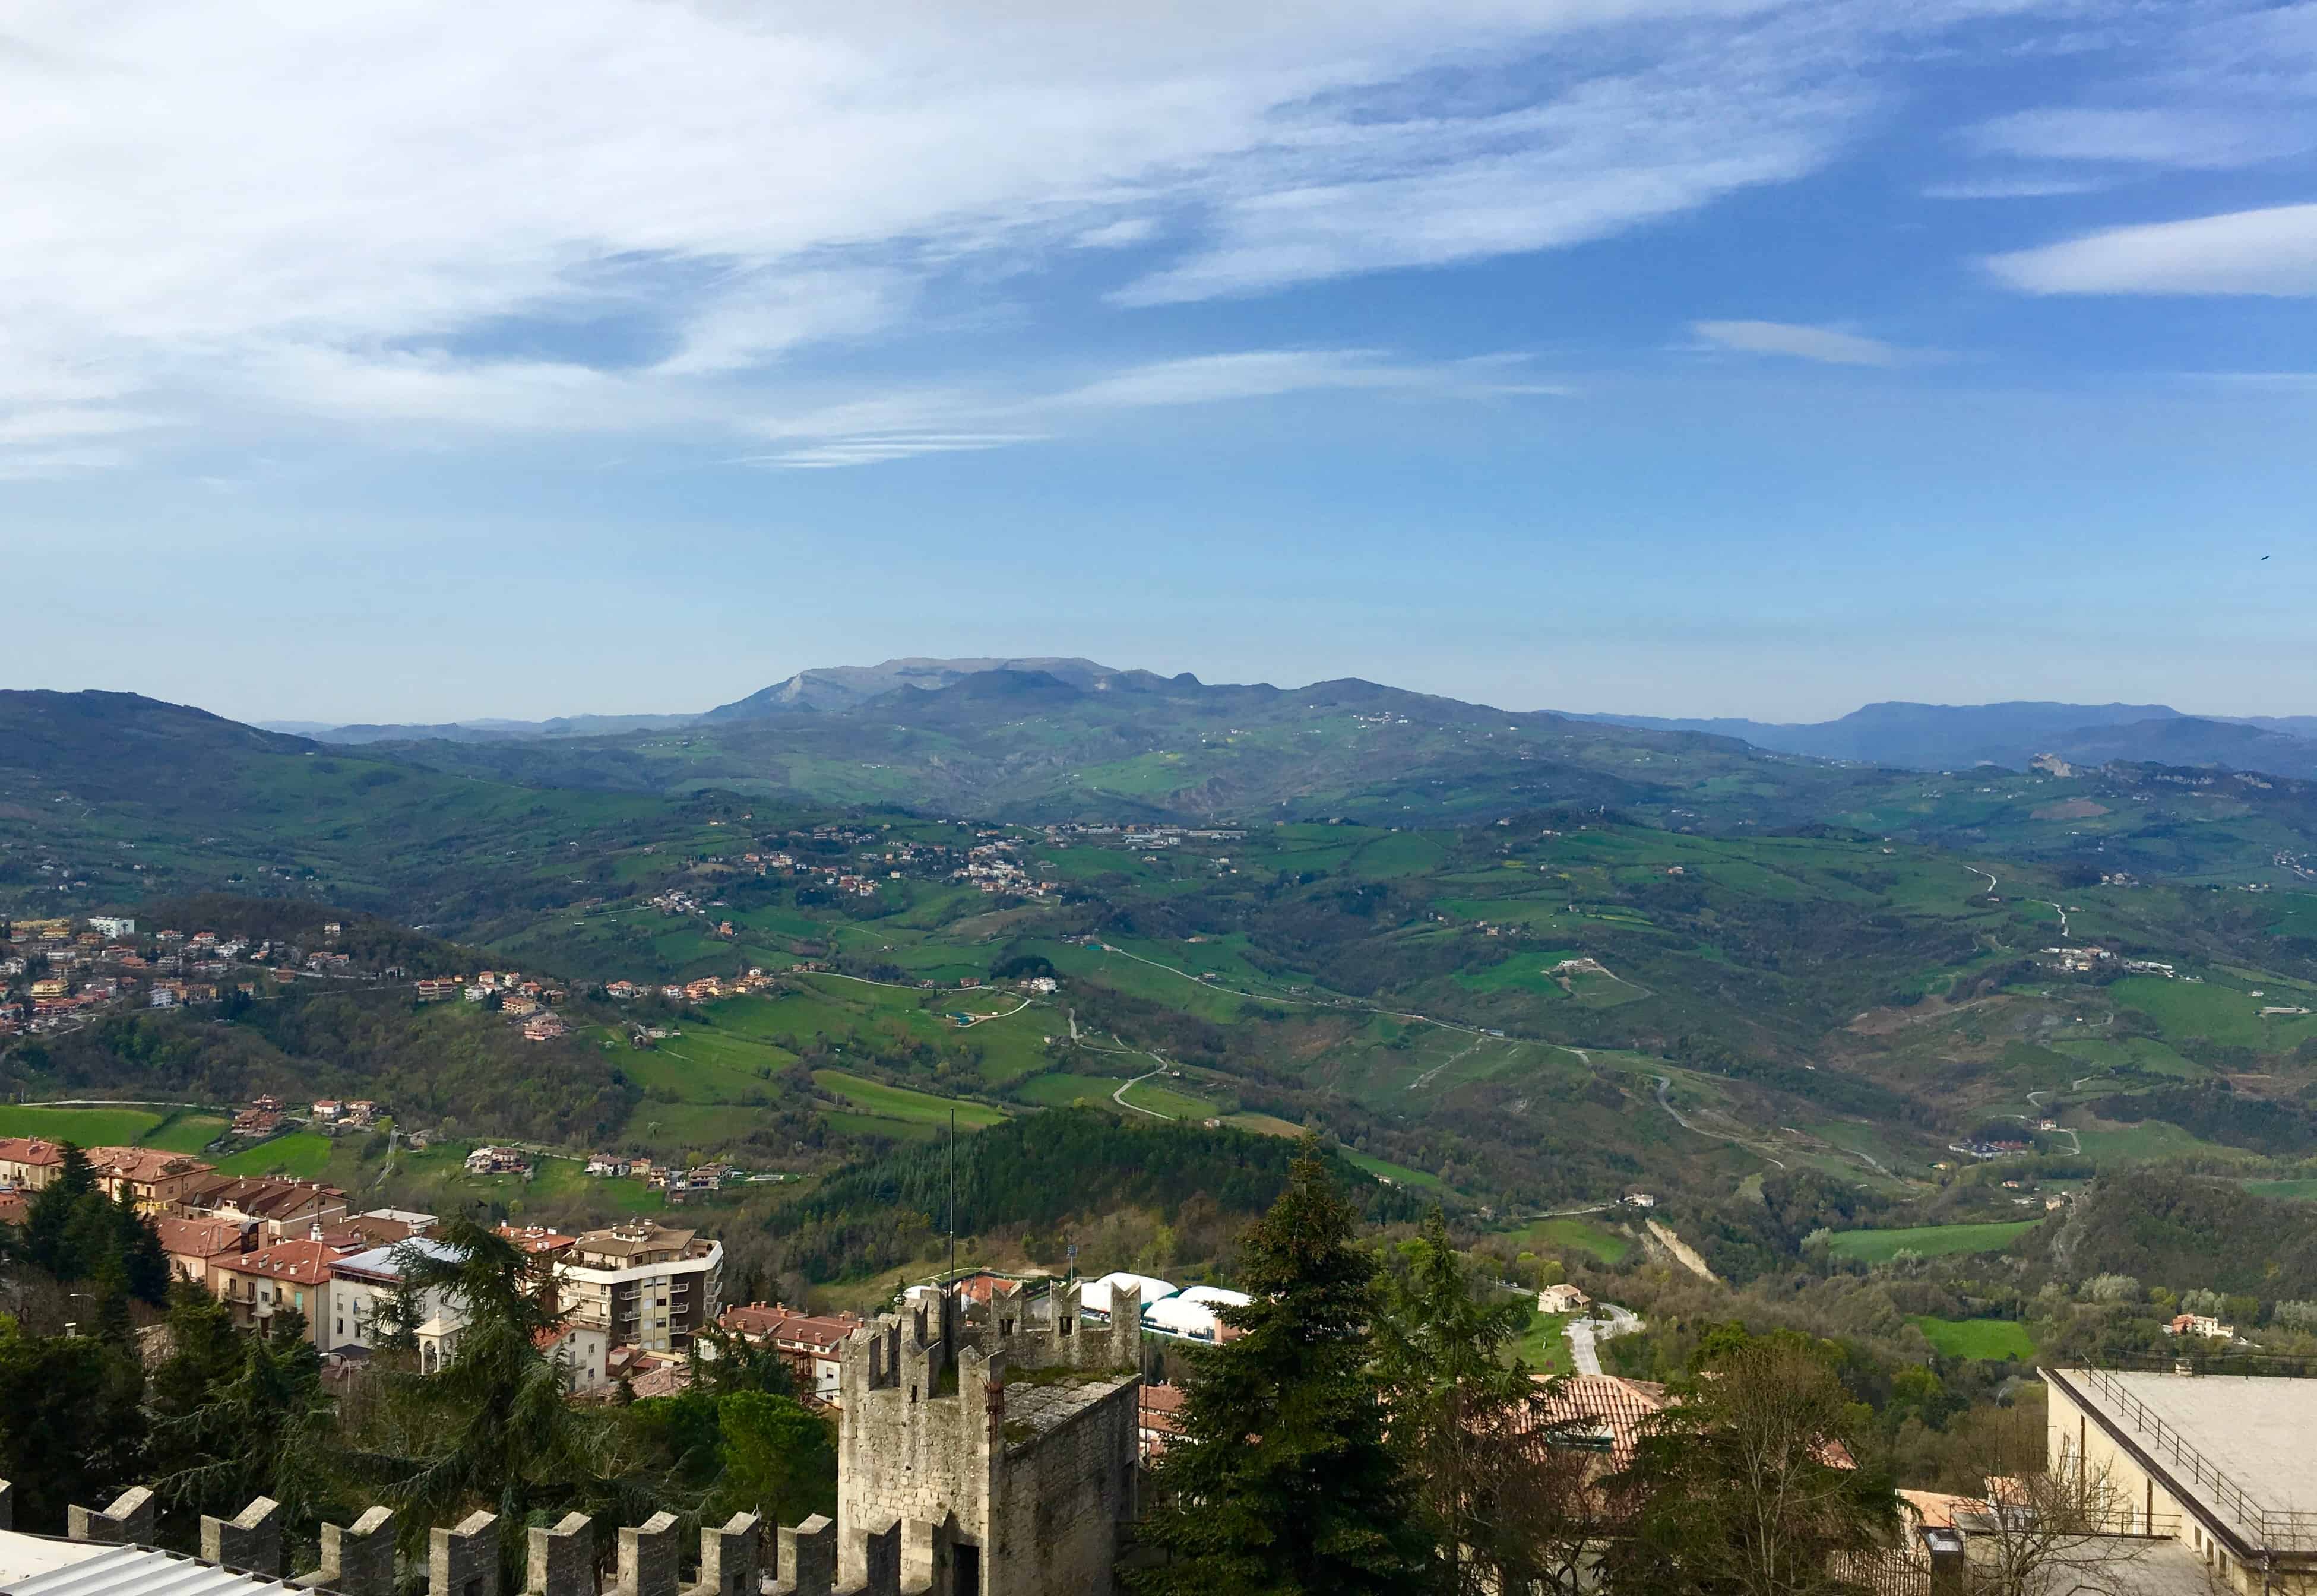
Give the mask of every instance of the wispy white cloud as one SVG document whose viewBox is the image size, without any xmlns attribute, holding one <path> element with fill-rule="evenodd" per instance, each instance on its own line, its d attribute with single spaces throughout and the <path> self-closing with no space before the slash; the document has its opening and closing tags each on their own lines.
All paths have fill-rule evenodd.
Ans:
<svg viewBox="0 0 2317 1596">
<path fill-rule="evenodd" d="M 787 446 L 752 460 L 789 468 L 819 468 L 881 463 L 917 455 L 995 449 L 1045 440 L 1100 424 L 1104 417 L 1140 410 L 1252 401 L 1342 391 L 1391 392 L 1419 398 L 1477 400 L 1566 393 L 1566 388 L 1525 376 L 1525 356 L 1496 356 L 1441 363 L 1400 361 L 1373 350 L 1268 350 L 1147 362 L 1042 392 L 1008 394 L 946 389 L 904 393 L 759 421 L 753 427 L 759 435 Z"/>
<path fill-rule="evenodd" d="M 2044 294 L 2317 296 L 2317 203 L 2228 213 L 2156 224 L 2113 227 L 2049 245 L 1990 256 L 1983 263 L 2001 282 L 2023 291 Z"/>
<path fill-rule="evenodd" d="M 2053 197 L 2096 192 L 2113 186 L 2112 180 L 2085 177 L 2024 176 L 1960 180 L 1927 184 L 1920 192 L 1924 198 L 1955 201 L 2001 200 Z"/>
<path fill-rule="evenodd" d="M 2102 162 L 2194 169 L 2224 169 L 2252 165 L 2317 147 L 2317 120 L 2242 111 L 2174 106 L 2135 109 L 2041 109 L 2017 112 L 1984 120 L 1967 131 L 1966 143 L 1977 153 L 2043 160 Z"/>
<path fill-rule="evenodd" d="M 1888 368 L 1946 359 L 1936 351 L 1903 348 L 1874 338 L 1830 327 L 1755 320 L 1713 320 L 1691 323 L 1691 331 L 1714 347 L 1746 353 L 1794 358 L 1820 363 Z"/>
<path fill-rule="evenodd" d="M 157 0 L 24 10 L 0 59 L 0 147 L 9 151 L 10 201 L 0 219 L 0 416 L 16 415 L 27 450 L 47 411 L 119 410 L 114 454 L 157 417 L 192 436 L 227 417 L 248 429 L 375 421 L 401 428 L 747 430 L 750 417 L 847 403 L 829 376 L 863 346 L 920 336 L 919 367 L 953 368 L 926 329 L 1029 314 L 1043 281 L 1115 271 L 1127 307 L 1264 292 L 1353 273 L 1434 266 L 1600 240 L 1821 170 L 1900 96 L 1902 62 L 1952 24 L 2031 11 L 2102 14 L 2125 0 L 1689 0 L 1178 1 L 1130 14 L 1056 0 L 801 0 L 770 10 L 645 0 L 543 0 L 498 8 L 398 0 L 216 13 Z M 1020 418 L 1002 425 L 929 424 L 923 435 L 971 448 L 1050 425 Z M 1221 402 L 1259 368 L 1225 364 L 1182 386 Z M 49 393 L 60 373 L 98 370 L 102 395 Z"/>
</svg>

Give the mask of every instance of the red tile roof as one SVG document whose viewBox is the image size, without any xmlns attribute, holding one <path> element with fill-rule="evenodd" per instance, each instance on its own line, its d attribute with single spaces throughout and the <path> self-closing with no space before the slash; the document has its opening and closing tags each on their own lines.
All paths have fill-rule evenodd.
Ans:
<svg viewBox="0 0 2317 1596">
<path fill-rule="evenodd" d="M 239 1252 L 242 1231 L 237 1224 L 225 1220 L 165 1217 L 155 1221 L 164 1252 L 174 1256 L 208 1259 L 222 1253 Z"/>
<path fill-rule="evenodd" d="M 62 1161 L 61 1145 L 46 1138 L 9 1137 L 0 1138 L 0 1161 L 37 1165 L 60 1164 Z"/>
<path fill-rule="evenodd" d="M 325 1244 L 309 1240 L 283 1241 L 256 1253 L 220 1263 L 219 1267 L 238 1274 L 284 1280 L 299 1284 L 318 1284 L 329 1279 L 331 1264 L 344 1254 Z"/>
<path fill-rule="evenodd" d="M 116 1178 L 144 1184 L 173 1176 L 208 1172 L 215 1167 L 197 1159 L 165 1150 L 128 1146 L 107 1146 L 89 1149 L 88 1157 L 100 1176 Z"/>
</svg>

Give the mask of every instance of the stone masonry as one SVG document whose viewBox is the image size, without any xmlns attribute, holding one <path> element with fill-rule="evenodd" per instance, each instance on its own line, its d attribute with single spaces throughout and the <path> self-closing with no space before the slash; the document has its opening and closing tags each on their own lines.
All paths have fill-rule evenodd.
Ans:
<svg viewBox="0 0 2317 1596">
<path fill-rule="evenodd" d="M 1081 1324 L 1076 1286 L 1057 1288 L 1044 1314 L 1006 1294 L 980 1307 L 948 1293 L 857 1330 L 840 1350 L 838 1572 L 840 1587 L 879 1576 L 878 1542 L 899 1528 L 901 1588 L 942 1596 L 1110 1596 L 1121 1526 L 1135 1515 L 1141 1338 L 1140 1295 L 1120 1292 L 1108 1325 Z"/>
</svg>

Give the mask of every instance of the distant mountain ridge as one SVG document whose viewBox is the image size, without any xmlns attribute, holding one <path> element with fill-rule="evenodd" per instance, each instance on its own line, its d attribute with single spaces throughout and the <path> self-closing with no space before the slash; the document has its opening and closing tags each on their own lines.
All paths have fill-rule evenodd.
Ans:
<svg viewBox="0 0 2317 1596">
<path fill-rule="evenodd" d="M 2017 770 L 2042 753 L 2084 764 L 2139 761 L 2222 767 L 2300 777 L 2317 776 L 2317 717 L 2192 717 L 2164 704 L 2016 701 L 1975 705 L 1877 701 L 1832 721 L 1812 723 L 1505 710 L 1427 695 L 1401 694 L 1438 712 L 1583 723 L 1733 739 L 1766 752 L 1912 770 L 1956 770 L 1990 763 Z M 961 727 L 972 718 L 967 704 L 1048 697 L 1058 706 L 1072 697 L 1116 690 L 1196 699 L 1219 713 L 1298 692 L 1396 694 L 1400 691 L 1347 680 L 1298 688 L 1203 683 L 1188 673 L 1172 678 L 1075 656 L 907 657 L 865 665 L 815 666 L 701 713 L 653 715 L 578 715 L 535 722 L 490 718 L 438 725 L 273 723 L 265 728 L 341 745 L 432 742 L 499 745 L 608 738 L 686 727 L 726 729 L 854 715 L 883 700 L 907 719 L 927 714 Z M 935 697 L 963 688 L 953 700 Z"/>
<path fill-rule="evenodd" d="M 2238 718 L 2187 716 L 2166 705 L 2089 704 L 2032 701 L 1958 706 L 1894 702 L 1872 703 L 1836 720 L 1816 723 L 1767 723 L 1739 718 L 1686 719 L 1603 714 L 1570 718 L 1653 729 L 1695 731 L 1733 737 L 1770 751 L 1912 769 L 1953 771 L 1989 762 L 2017 770 L 2040 754 L 2054 754 L 2073 763 L 2098 764 L 2116 760 L 2216 765 L 2296 776 L 2317 774 L 2317 718 Z"/>
</svg>

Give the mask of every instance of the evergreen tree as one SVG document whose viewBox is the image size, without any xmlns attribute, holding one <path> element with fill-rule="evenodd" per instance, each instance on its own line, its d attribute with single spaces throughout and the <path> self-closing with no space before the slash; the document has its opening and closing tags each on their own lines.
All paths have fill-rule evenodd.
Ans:
<svg viewBox="0 0 2317 1596">
<path fill-rule="evenodd" d="M 1526 1300 L 1479 1283 L 1452 1244 L 1443 1214 L 1436 1208 L 1418 1235 L 1402 1247 L 1405 1269 L 1386 1275 L 1384 1310 L 1376 1320 L 1375 1363 L 1391 1417 L 1390 1440 L 1417 1489 L 1420 1511 L 1435 1547 L 1432 1587 L 1453 1596 L 1479 1596 L 1502 1589 L 1493 1542 L 1498 1535 L 1498 1476 L 1521 1453 L 1507 1440 L 1539 1390 L 1526 1368 L 1504 1355 L 1534 1312 Z"/>
<path fill-rule="evenodd" d="M 1423 1590 L 1426 1545 L 1402 1465 L 1386 1443 L 1378 1386 L 1365 1367 L 1370 1327 L 1377 1309 L 1373 1260 L 1353 1244 L 1355 1214 L 1333 1185 L 1315 1146 L 1307 1140 L 1291 1167 L 1285 1191 L 1241 1241 L 1239 1277 L 1255 1301 L 1222 1314 L 1235 1338 L 1194 1354 L 1179 1436 L 1153 1471 L 1158 1502 L 1143 1538 L 1168 1561 L 1131 1575 L 1134 1588 L 1149 1596 L 1377 1596 Z"/>
<path fill-rule="evenodd" d="M 180 1415 L 163 1417 L 158 1404 L 166 1363 L 156 1378 L 156 1459 L 168 1468 L 157 1477 L 156 1490 L 174 1505 L 194 1511 L 230 1515 L 261 1494 L 282 1503 L 286 1526 L 294 1535 L 312 1535 L 328 1502 L 337 1439 L 335 1409 L 321 1383 L 318 1354 L 305 1342 L 227 1333 L 239 1355 L 237 1368 L 225 1371 L 227 1348 L 215 1342 L 207 1316 L 172 1311 L 171 1325 L 185 1323 L 199 1342 L 187 1362 L 169 1378 L 171 1400 L 184 1403 L 196 1378 L 202 1382 L 198 1397 Z"/>
<path fill-rule="evenodd" d="M 466 1317 L 449 1360 L 436 1373 L 382 1372 L 375 1378 L 381 1399 L 347 1457 L 348 1470 L 400 1513 L 415 1547 L 429 1525 L 453 1522 L 478 1507 L 497 1512 L 504 1525 L 521 1526 L 536 1511 L 599 1511 L 621 1506 L 627 1486 L 610 1472 L 610 1432 L 602 1419 L 567 1404 L 559 1369 L 541 1344 L 559 1318 L 535 1290 L 531 1261 L 517 1246 L 478 1219 L 464 1216 L 446 1220 L 431 1237 L 437 1251 L 404 1244 L 397 1256 L 405 1280 L 414 1291 L 441 1290 L 463 1309 Z"/>
<path fill-rule="evenodd" d="M 136 1357 L 93 1336 L 29 1337 L 11 1316 L 0 1314 L 0 1476 L 16 1484 L 16 1528 L 40 1533 L 62 1534 L 67 1505 L 102 1502 L 140 1478 L 146 1428 L 139 1404 L 143 1375 Z"/>
</svg>

